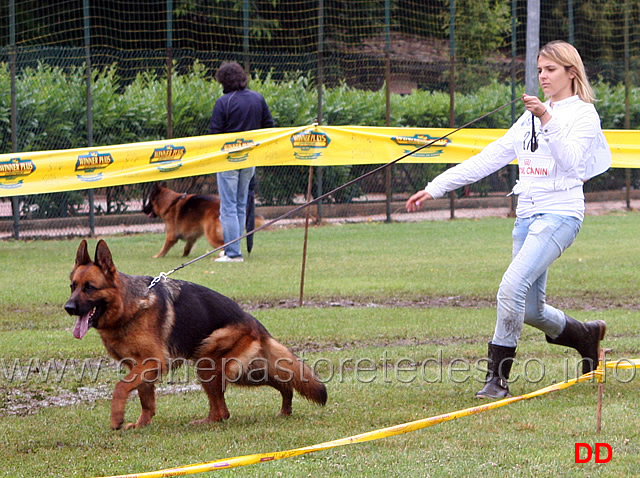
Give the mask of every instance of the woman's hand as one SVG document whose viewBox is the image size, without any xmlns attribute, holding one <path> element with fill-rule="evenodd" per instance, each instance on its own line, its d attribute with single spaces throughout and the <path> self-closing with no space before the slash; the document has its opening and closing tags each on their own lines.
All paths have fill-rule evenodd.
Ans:
<svg viewBox="0 0 640 478">
<path fill-rule="evenodd" d="M 424 190 L 421 190 L 416 193 L 410 197 L 407 201 L 406 206 L 406 210 L 409 212 L 414 212 L 420 210 L 423 202 L 427 200 L 434 199 L 429 193 Z"/>
<path fill-rule="evenodd" d="M 532 113 L 536 117 L 540 118 L 544 115 L 546 111 L 546 107 L 542 101 L 536 96 L 531 96 L 524 93 L 522 97 L 524 104 L 525 108 Z"/>
</svg>

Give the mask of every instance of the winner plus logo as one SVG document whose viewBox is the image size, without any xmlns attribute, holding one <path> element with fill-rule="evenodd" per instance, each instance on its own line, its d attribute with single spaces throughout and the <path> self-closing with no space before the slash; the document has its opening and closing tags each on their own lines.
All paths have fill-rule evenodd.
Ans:
<svg viewBox="0 0 640 478">
<path fill-rule="evenodd" d="M 316 131 L 309 129 L 292 135 L 290 139 L 294 150 L 294 157 L 299 160 L 305 160 L 305 161 L 317 159 L 321 156 L 322 150 L 327 148 L 330 142 L 330 137 L 325 133 Z"/>
<path fill-rule="evenodd" d="M 413 155 L 415 157 L 427 158 L 440 156 L 443 152 L 445 147 L 450 144 L 451 141 L 447 138 L 440 138 L 432 137 L 427 134 L 418 134 L 411 136 L 399 136 L 390 138 L 398 145 L 408 148 L 418 148 L 428 144 L 429 145 Z M 411 153 L 411 149 L 405 149 L 405 153 Z"/>
<path fill-rule="evenodd" d="M 91 151 L 86 154 L 78 156 L 76 163 L 75 170 L 78 174 L 78 178 L 83 181 L 97 181 L 102 179 L 102 172 L 114 162 L 113 158 L 110 153 L 101 153 L 98 151 Z"/>
<path fill-rule="evenodd" d="M 35 165 L 31 159 L 12 158 L 7 161 L 0 161 L 0 188 L 9 189 L 17 188 L 21 186 L 24 178 L 25 178 L 32 174 L 36 169 Z"/>
<path fill-rule="evenodd" d="M 223 152 L 227 153 L 227 160 L 230 162 L 241 162 L 247 160 L 249 156 L 249 151 L 257 146 L 255 142 L 251 140 L 246 140 L 242 138 L 238 138 L 232 142 L 225 143 L 222 148 Z"/>
<path fill-rule="evenodd" d="M 150 158 L 150 164 L 156 165 L 158 170 L 162 172 L 167 172 L 176 170 L 182 166 L 181 160 L 186 153 L 186 148 L 182 146 L 167 145 L 161 148 L 155 148 Z"/>
</svg>

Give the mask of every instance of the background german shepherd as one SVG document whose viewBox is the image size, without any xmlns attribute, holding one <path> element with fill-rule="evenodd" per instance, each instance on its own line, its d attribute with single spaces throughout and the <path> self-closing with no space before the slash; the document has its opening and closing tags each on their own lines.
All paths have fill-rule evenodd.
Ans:
<svg viewBox="0 0 640 478">
<path fill-rule="evenodd" d="M 69 314 L 78 317 L 73 330 L 74 337 L 81 339 L 91 326 L 96 328 L 108 353 L 129 369 L 129 373 L 115 386 L 111 406 L 111 428 L 118 429 L 123 426 L 126 400 L 134 388 L 138 391 L 142 410 L 137 422 L 126 425 L 126 429 L 148 425 L 155 413 L 155 384 L 165 373 L 189 360 L 195 362 L 195 371 L 209 399 L 210 408 L 207 417 L 192 423 L 204 423 L 220 421 L 230 416 L 223 396 L 228 382 L 243 385 L 270 385 L 282 394 L 281 415 L 291 415 L 293 390 L 312 401 L 324 406 L 327 399 L 326 389 L 307 365 L 302 362 L 286 347 L 274 339 L 257 319 L 241 309 L 236 302 L 212 290 L 190 282 L 167 279 L 148 289 L 152 277 L 126 275 L 117 271 L 107 244 L 102 239 L 97 243 L 94 261 L 88 256 L 87 243 L 84 239 L 79 246 L 71 275 L 71 295 L 64 307 Z"/>
<path fill-rule="evenodd" d="M 220 221 L 220 201 L 217 195 L 182 194 L 167 188 L 164 182 L 160 184 L 155 184 L 142 211 L 150 217 L 159 217 L 164 221 L 166 237 L 162 249 L 153 257 L 157 258 L 162 257 L 181 239 L 186 241 L 182 257 L 188 256 L 195 242 L 204 234 L 210 245 L 216 249 L 224 244 L 222 228 Z"/>
</svg>

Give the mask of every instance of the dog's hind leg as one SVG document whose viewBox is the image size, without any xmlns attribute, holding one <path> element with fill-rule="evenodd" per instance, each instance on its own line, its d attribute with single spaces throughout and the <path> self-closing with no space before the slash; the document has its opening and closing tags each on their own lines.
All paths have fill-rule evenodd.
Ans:
<svg viewBox="0 0 640 478">
<path fill-rule="evenodd" d="M 292 405 L 293 391 L 291 385 L 287 383 L 276 380 L 270 377 L 270 378 L 267 384 L 274 388 L 280 392 L 282 397 L 282 406 L 280 411 L 277 415 L 286 416 L 290 416 L 292 412 Z"/>
<path fill-rule="evenodd" d="M 137 389 L 141 404 L 142 410 L 137 422 L 126 425 L 125 430 L 132 428 L 138 428 L 143 427 L 151 423 L 152 419 L 156 412 L 155 391 L 155 385 L 152 383 L 143 382 Z"/>
<path fill-rule="evenodd" d="M 224 379 L 223 374 L 219 373 L 221 369 L 219 362 L 214 367 L 203 369 L 199 368 L 196 373 L 208 398 L 210 408 L 208 416 L 203 419 L 192 421 L 191 424 L 204 424 L 214 422 L 218 422 L 229 418 L 230 414 L 226 405 L 224 395 L 226 385 Z"/>
<path fill-rule="evenodd" d="M 217 248 L 223 245 L 224 241 L 221 224 L 218 219 L 217 221 L 212 221 L 205 224 L 204 233 L 207 240 L 212 247 Z"/>
<path fill-rule="evenodd" d="M 197 239 L 197 238 L 193 239 L 187 239 L 184 247 L 182 256 L 185 257 L 189 255 Z"/>
</svg>

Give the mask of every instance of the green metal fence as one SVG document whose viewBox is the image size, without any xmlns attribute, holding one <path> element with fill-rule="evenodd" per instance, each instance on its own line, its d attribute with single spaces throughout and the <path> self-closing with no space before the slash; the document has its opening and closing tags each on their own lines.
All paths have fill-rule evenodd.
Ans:
<svg viewBox="0 0 640 478">
<path fill-rule="evenodd" d="M 312 123 L 440 127 L 457 126 L 520 94 L 524 90 L 527 2 L 512 0 L 405 1 L 395 0 L 314 1 L 244 0 L 207 2 L 198 0 L 94 1 L 88 0 L 41 2 L 11 0 L 0 5 L 0 133 L 2 153 L 84 147 L 206 134 L 210 111 L 220 92 L 212 76 L 224 60 L 240 61 L 253 77 L 252 85 L 267 97 L 278 127 Z M 605 128 L 639 128 L 640 108 L 633 100 L 639 94 L 640 16 L 637 1 L 597 1 L 541 1 L 540 45 L 557 38 L 575 43 L 602 98 L 598 105 Z M 122 230 L 152 230 L 159 227 L 140 214 L 147 184 L 2 199 L 0 189 L 0 238 L 88 235 Z M 389 218 L 396 205 L 446 166 L 401 165 L 372 177 L 313 212 L 319 219 L 338 210 L 331 205 L 342 204 L 341 214 L 359 213 L 363 203 Z M 258 206 L 286 207 L 300 201 L 307 189 L 307 168 L 259 168 Z M 318 168 L 313 175 L 316 196 L 366 171 L 365 167 Z M 512 170 L 504 169 L 482 183 L 458 192 L 458 196 L 485 196 L 508 191 L 515 178 Z M 612 171 L 589 186 L 592 191 L 636 189 L 640 180 L 636 171 Z M 215 177 L 205 176 L 172 181 L 174 190 L 216 193 Z M 401 109 L 393 98 L 430 91 L 435 99 L 423 109 Z M 477 126 L 508 127 L 509 121 L 497 120 Z M 264 198 L 281 198 L 276 205 Z"/>
</svg>

